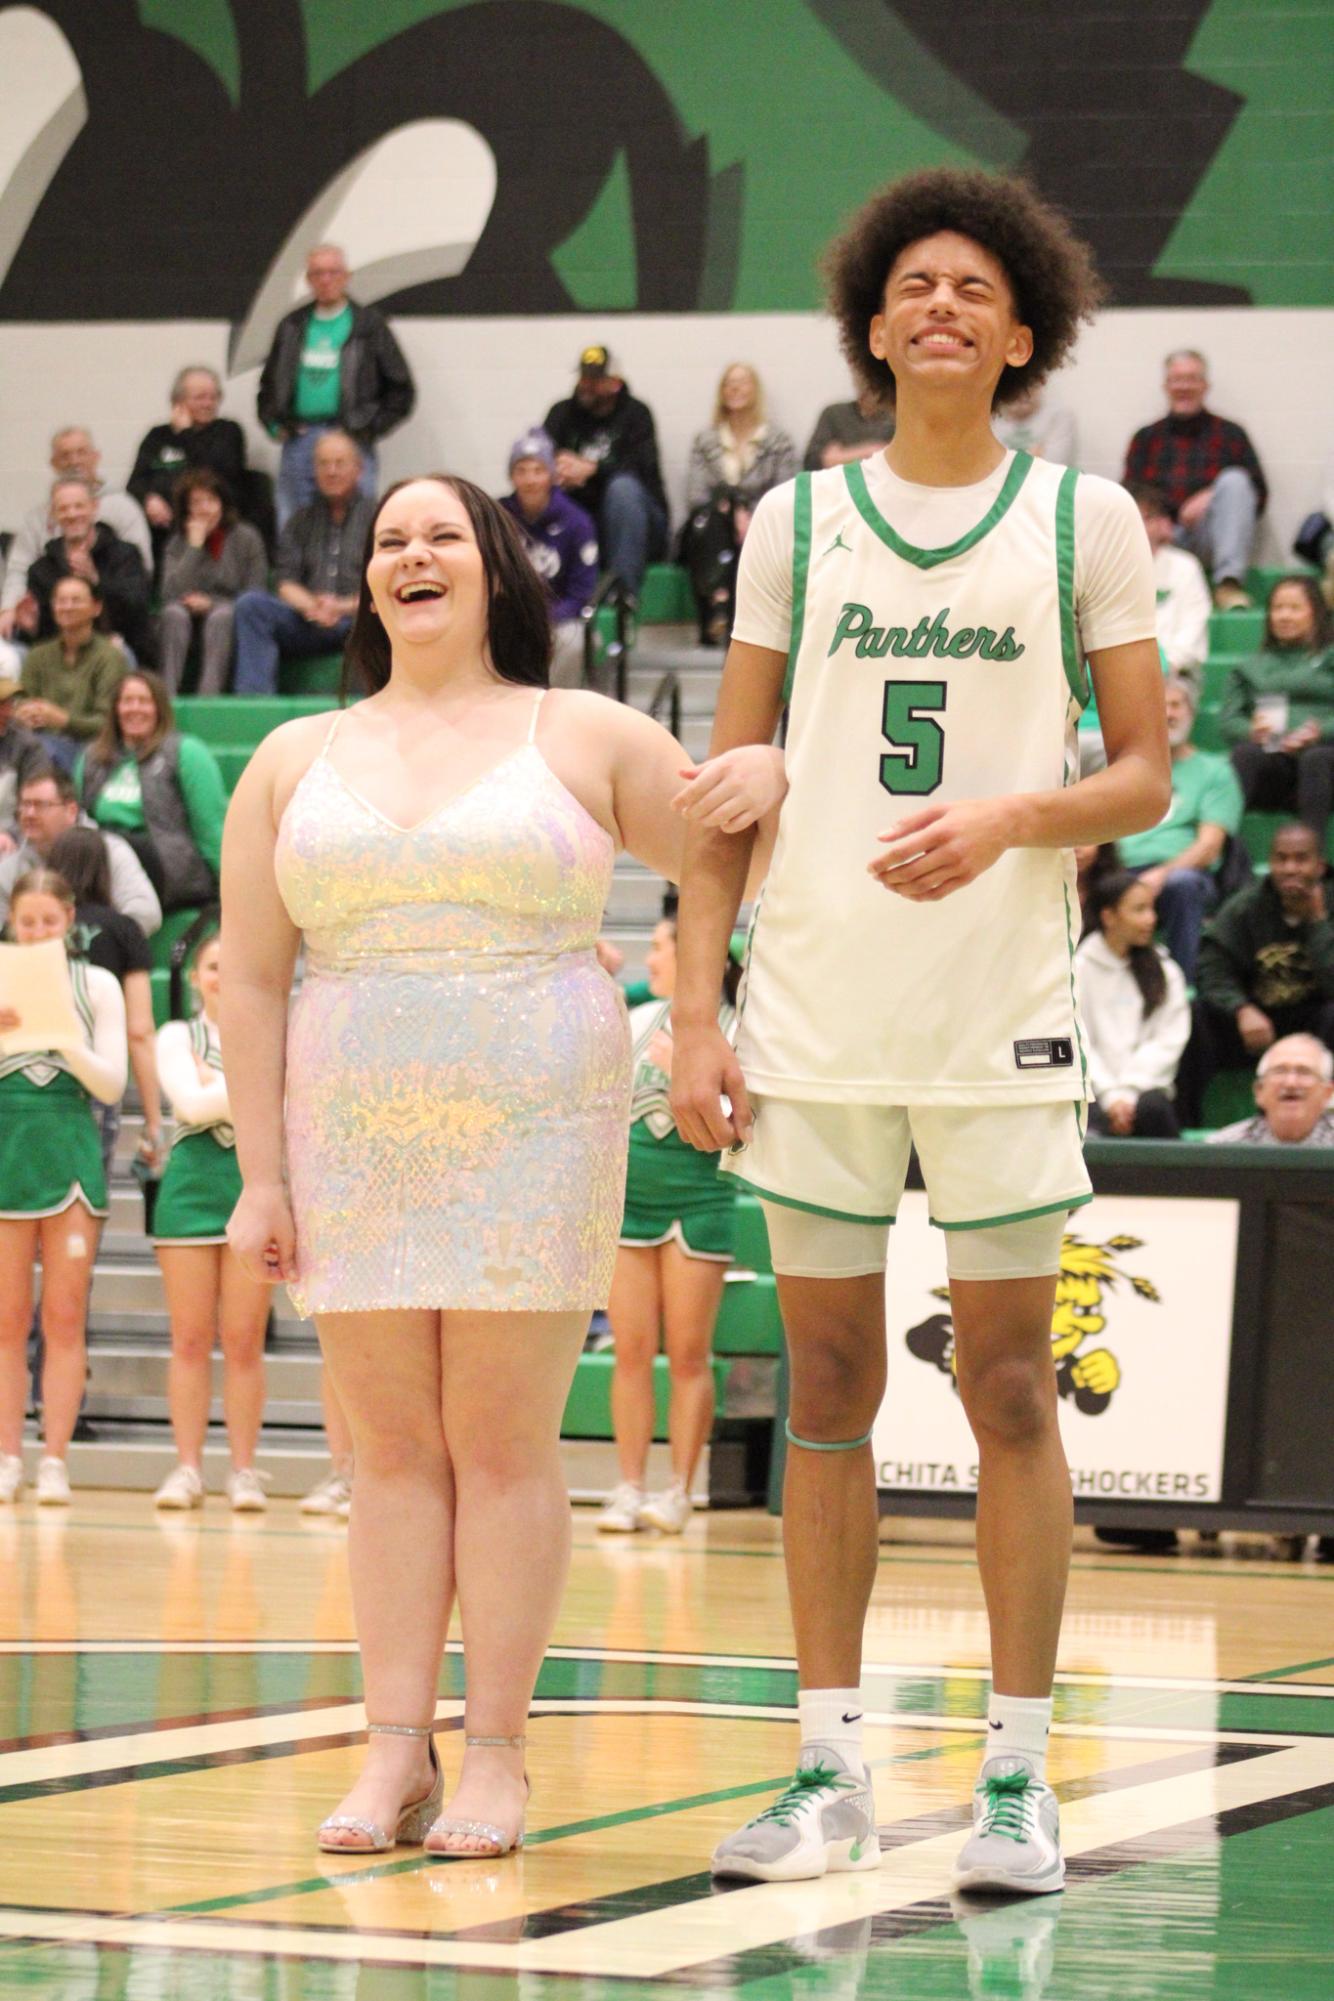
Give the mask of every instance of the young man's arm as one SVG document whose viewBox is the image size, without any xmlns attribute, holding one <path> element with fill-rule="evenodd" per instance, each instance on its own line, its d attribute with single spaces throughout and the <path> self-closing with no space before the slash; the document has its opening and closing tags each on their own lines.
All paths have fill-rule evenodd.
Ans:
<svg viewBox="0 0 1334 2001">
<path fill-rule="evenodd" d="M 691 822 L 687 827 L 677 924 L 677 970 L 672 1012 L 674 1047 L 671 1102 L 682 1138 L 709 1152 L 748 1138 L 751 1124 L 748 1096 L 735 1054 L 717 1026 L 718 996 L 732 932 L 744 893 L 756 829 L 732 835 Z M 710 757 L 745 744 L 771 744 L 780 712 L 787 660 L 785 653 L 734 639 L 728 652 L 710 744 Z M 720 1102 L 725 1093 L 733 1107 L 730 1119 Z"/>
<path fill-rule="evenodd" d="M 895 893 L 917 901 L 937 901 L 972 882 L 1011 847 L 1062 848 L 1103 843 L 1157 825 L 1171 802 L 1171 781 L 1157 640 L 1143 639 L 1089 654 L 1089 660 L 1108 761 L 1106 769 L 1063 789 L 928 807 L 901 819 L 882 836 L 882 851 L 868 862 L 869 872 Z"/>
</svg>

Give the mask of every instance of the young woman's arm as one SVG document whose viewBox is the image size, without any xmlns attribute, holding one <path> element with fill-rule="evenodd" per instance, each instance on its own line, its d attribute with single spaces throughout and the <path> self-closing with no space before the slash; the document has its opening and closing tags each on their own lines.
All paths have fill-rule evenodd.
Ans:
<svg viewBox="0 0 1334 2001">
<path fill-rule="evenodd" d="M 126 1013 L 129 1065 L 135 1080 L 144 1113 L 145 1138 L 151 1141 L 155 1152 L 160 1138 L 162 1118 L 157 1070 L 154 1058 L 155 1029 L 150 975 L 147 971 L 131 970 L 125 973 L 122 987 Z"/>
<path fill-rule="evenodd" d="M 125 1004 L 119 983 L 114 975 L 102 968 L 90 967 L 87 976 L 89 997 L 93 1011 L 92 1045 L 62 1052 L 70 1070 L 84 1087 L 102 1103 L 113 1104 L 123 1095 L 127 1080 L 128 1064 Z"/>
<path fill-rule="evenodd" d="M 187 1023 L 180 1021 L 166 1023 L 158 1033 L 156 1045 L 156 1074 L 178 1120 L 186 1124 L 203 1126 L 227 1120 L 230 1114 L 226 1081 L 219 1073 L 212 1073 L 209 1083 L 201 1082 Z"/>
<path fill-rule="evenodd" d="M 222 995 L 219 1027 L 228 1056 L 228 1092 L 244 1189 L 229 1228 L 229 1241 L 251 1275 L 272 1283 L 295 1277 L 295 1234 L 284 1184 L 284 1089 L 288 1005 L 299 940 L 279 893 L 275 871 L 277 820 L 274 791 L 289 754 L 281 729 L 264 739 L 238 782 L 227 815 L 222 854 Z M 278 1258 L 271 1268 L 264 1260 L 269 1244 L 277 1245 Z"/>
</svg>

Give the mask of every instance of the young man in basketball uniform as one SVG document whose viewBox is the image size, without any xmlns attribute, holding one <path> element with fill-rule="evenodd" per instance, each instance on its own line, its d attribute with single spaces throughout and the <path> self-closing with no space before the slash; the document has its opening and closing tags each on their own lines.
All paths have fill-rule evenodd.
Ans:
<svg viewBox="0 0 1334 2001">
<path fill-rule="evenodd" d="M 716 1873 L 776 1881 L 876 1866 L 879 1851 L 861 1737 L 860 1644 L 877 1562 L 877 1507 L 870 1435 L 885 1383 L 884 1269 L 889 1233 L 915 1141 L 935 1223 L 945 1233 L 960 1394 L 978 1445 L 977 1550 L 993 1645 L 988 1743 L 955 1883 L 970 1890 L 1053 1892 L 1064 1882 L 1056 1800 L 1044 1777 L 1051 1691 L 1072 1534 L 1071 1486 L 1059 1434 L 1050 1334 L 1059 1251 L 1068 1212 L 1091 1197 L 1082 1155 L 1087 1076 L 1070 972 L 1079 922 L 1072 851 L 1156 824 L 1170 800 L 1151 554 L 1134 502 L 1112 483 L 1004 450 L 990 428 L 993 405 L 1041 380 L 1066 357 L 1100 293 L 1086 248 L 1023 182 L 939 169 L 898 181 L 865 206 L 827 258 L 829 298 L 852 369 L 895 413 L 893 442 L 872 460 L 803 475 L 760 501 L 746 543 L 712 750 L 769 740 L 786 703 L 788 791 L 769 879 L 753 930 L 736 1056 L 716 1029 L 716 993 L 746 870 L 749 838 L 691 828 L 681 892 L 673 1102 L 681 1134 L 703 1149 L 733 1148 L 728 1164 L 763 1200 L 788 1343 L 791 1384 L 783 1532 L 798 1663 L 801 1748 L 794 1784 L 714 1853 Z M 1074 732 L 1091 670 L 1108 750 L 1107 769 L 1080 782 Z"/>
</svg>

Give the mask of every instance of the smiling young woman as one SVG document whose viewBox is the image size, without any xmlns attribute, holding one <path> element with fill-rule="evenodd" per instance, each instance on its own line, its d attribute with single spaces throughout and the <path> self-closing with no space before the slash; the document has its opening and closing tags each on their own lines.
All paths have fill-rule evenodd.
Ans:
<svg viewBox="0 0 1334 2001">
<path fill-rule="evenodd" d="M 229 1240 L 255 1276 L 290 1282 L 300 1310 L 315 1315 L 329 1373 L 352 1426 L 356 1473 L 349 1551 L 372 1738 L 364 1772 L 319 1837 L 326 1848 L 379 1849 L 410 1838 L 443 1855 L 502 1855 L 521 1845 L 527 1793 L 523 1725 L 569 1560 L 569 1516 L 558 1453 L 560 1418 L 591 1310 L 606 1303 L 621 1216 L 630 1080 L 626 1010 L 594 951 L 617 848 L 675 878 L 682 848 L 682 747 L 649 717 L 584 690 L 546 690 L 551 633 L 542 589 L 511 518 L 475 485 L 444 474 L 407 481 L 387 492 L 373 521 L 347 672 L 369 697 L 338 717 L 293 721 L 266 739 L 236 789 L 223 848 L 223 1029 L 243 1188 Z M 447 1817 L 431 1732 L 442 1648 L 456 1594 L 464 1620 L 468 1691 L 463 1768 Z M 685 809 L 778 799 L 784 784 L 779 754 L 765 747 L 690 781 Z M 306 973 L 287 1027 L 292 971 L 303 938 Z"/>
</svg>

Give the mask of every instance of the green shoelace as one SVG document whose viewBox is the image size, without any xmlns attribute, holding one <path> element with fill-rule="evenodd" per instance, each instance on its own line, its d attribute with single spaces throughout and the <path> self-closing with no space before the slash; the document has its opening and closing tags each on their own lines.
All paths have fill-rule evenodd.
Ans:
<svg viewBox="0 0 1334 2001">
<path fill-rule="evenodd" d="M 774 1803 L 757 1817 L 761 1821 L 771 1821 L 781 1826 L 787 1827 L 809 1798 L 822 1789 L 847 1790 L 858 1790 L 858 1780 L 824 1765 L 817 1765 L 797 1772 L 792 1782 Z"/>
<path fill-rule="evenodd" d="M 987 1779 L 982 1782 L 985 1800 L 978 1832 L 979 1836 L 1001 1835 L 1016 1842 L 1024 1842 L 1028 1837 L 1028 1820 L 1033 1804 L 1030 1797 L 1031 1777 L 1025 1770 L 1017 1773 Z"/>
</svg>

